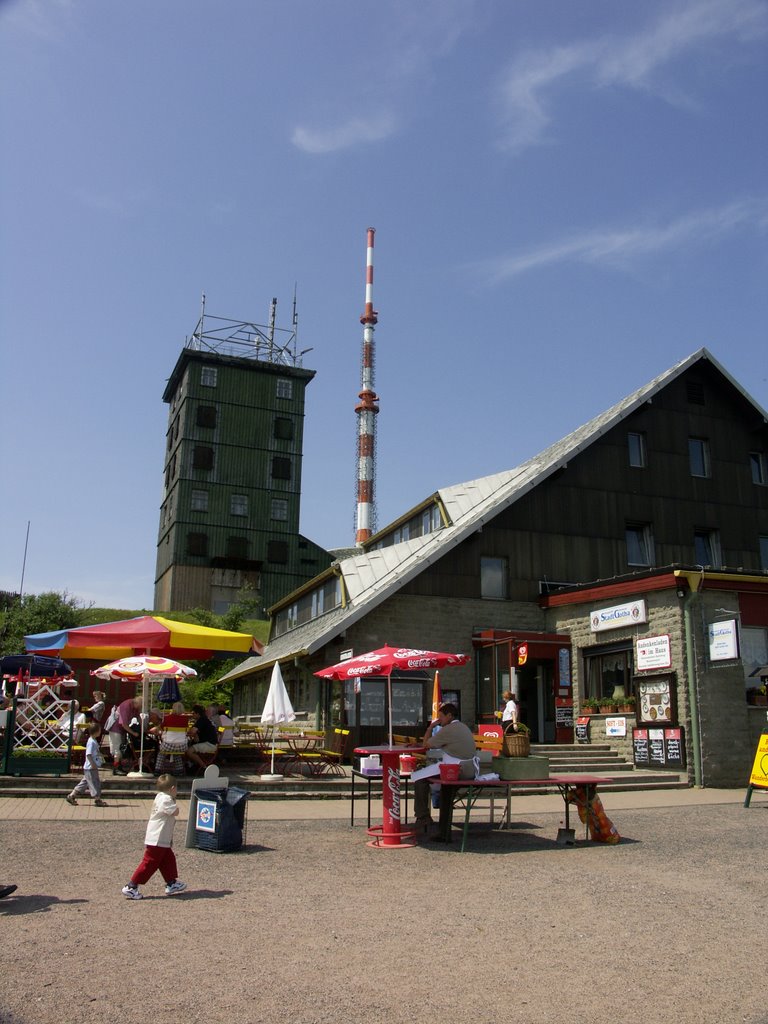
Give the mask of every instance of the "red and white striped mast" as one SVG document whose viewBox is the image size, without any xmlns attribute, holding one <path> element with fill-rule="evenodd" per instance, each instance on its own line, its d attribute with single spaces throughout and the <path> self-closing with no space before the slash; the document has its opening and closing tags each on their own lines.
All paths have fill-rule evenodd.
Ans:
<svg viewBox="0 0 768 1024">
<path fill-rule="evenodd" d="M 379 399 L 374 390 L 375 351 L 374 346 L 374 329 L 377 322 L 377 314 L 373 307 L 373 253 L 375 228 L 367 228 L 367 253 L 365 310 L 360 320 L 364 328 L 363 337 L 360 402 L 354 407 L 358 419 L 356 543 L 358 547 L 373 534 L 375 522 L 374 489 L 376 417 L 379 411 L 377 403 Z"/>
</svg>

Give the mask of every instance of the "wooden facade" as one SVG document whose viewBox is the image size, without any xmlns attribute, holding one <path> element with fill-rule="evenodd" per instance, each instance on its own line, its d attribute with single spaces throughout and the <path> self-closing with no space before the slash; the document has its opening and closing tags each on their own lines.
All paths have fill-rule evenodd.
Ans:
<svg viewBox="0 0 768 1024">
<path fill-rule="evenodd" d="M 299 534 L 305 391 L 315 372 L 297 367 L 185 348 L 181 354 L 162 397 L 169 405 L 164 464 L 164 495 L 160 513 L 154 606 L 159 611 L 202 606 L 223 613 L 245 587 L 258 596 L 263 610 L 328 566 L 333 558 L 325 550 Z"/>
<path fill-rule="evenodd" d="M 267 681 L 273 659 L 290 666 L 293 680 L 318 699 L 310 709 L 329 724 L 339 702 L 312 681 L 312 672 L 339 659 L 342 649 L 358 654 L 384 644 L 474 652 L 474 664 L 453 670 L 443 686 L 459 689 L 464 719 L 475 724 L 492 715 L 502 690 L 511 686 L 521 696 L 535 740 L 565 742 L 574 732 L 558 725 L 558 704 L 576 708 L 594 689 L 595 659 L 614 655 L 627 693 L 636 685 L 635 642 L 646 635 L 669 634 L 676 706 L 687 741 L 701 740 L 701 751 L 689 747 L 689 760 L 707 785 L 734 785 L 749 757 L 755 716 L 749 717 L 747 663 L 741 657 L 712 665 L 702 650 L 709 626 L 731 612 L 740 621 L 749 603 L 749 643 L 768 656 L 768 417 L 703 349 L 517 469 L 440 491 L 426 502 L 454 512 L 428 536 L 388 538 L 388 526 L 366 544 L 364 553 L 339 562 L 340 575 L 354 586 L 347 607 L 271 639 L 263 656 L 233 671 L 236 706 L 244 713 L 258 713 L 259 707 L 240 707 L 237 701 Z M 611 634 L 593 634 L 590 616 L 594 606 L 643 601 L 647 617 Z M 486 587 L 489 562 L 497 574 L 492 592 Z M 402 525 L 413 519 L 413 509 L 396 520 Z M 698 597 L 698 581 L 713 597 Z"/>
</svg>

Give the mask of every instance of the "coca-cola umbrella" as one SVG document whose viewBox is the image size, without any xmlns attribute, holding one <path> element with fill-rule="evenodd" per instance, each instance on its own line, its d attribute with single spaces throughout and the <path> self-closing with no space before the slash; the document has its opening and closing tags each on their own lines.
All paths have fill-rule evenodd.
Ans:
<svg viewBox="0 0 768 1024">
<path fill-rule="evenodd" d="M 149 708 L 149 691 L 152 683 L 169 679 L 189 678 L 197 675 L 195 670 L 175 660 L 160 656 L 140 655 L 121 659 L 109 663 L 91 671 L 91 674 L 103 680 L 128 680 L 142 684 L 142 707 L 141 716 L 139 772 L 129 773 L 130 777 L 153 777 L 143 771 L 144 729 Z"/>
<path fill-rule="evenodd" d="M 362 677 L 386 676 L 387 680 L 388 696 L 388 727 L 389 745 L 392 746 L 392 719 L 391 678 L 392 672 L 398 669 L 406 671 L 429 669 L 441 669 L 446 667 L 464 665 L 469 661 L 469 655 L 407 648 L 397 648 L 386 645 L 381 648 L 340 662 L 314 673 L 317 677 L 341 680 Z"/>
</svg>

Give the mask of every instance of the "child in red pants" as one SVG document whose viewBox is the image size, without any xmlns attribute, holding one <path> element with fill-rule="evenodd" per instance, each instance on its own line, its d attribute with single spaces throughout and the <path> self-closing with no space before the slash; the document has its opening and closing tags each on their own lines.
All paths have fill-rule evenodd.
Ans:
<svg viewBox="0 0 768 1024">
<path fill-rule="evenodd" d="M 173 895 L 186 889 L 186 884 L 177 879 L 177 868 L 175 856 L 172 849 L 172 840 L 174 827 L 179 811 L 176 801 L 177 788 L 174 777 L 165 773 L 157 779 L 157 792 L 146 830 L 144 858 L 131 877 L 131 881 L 122 888 L 122 893 L 126 898 L 136 900 L 143 898 L 138 886 L 147 882 L 158 869 L 166 882 L 165 895 Z"/>
</svg>

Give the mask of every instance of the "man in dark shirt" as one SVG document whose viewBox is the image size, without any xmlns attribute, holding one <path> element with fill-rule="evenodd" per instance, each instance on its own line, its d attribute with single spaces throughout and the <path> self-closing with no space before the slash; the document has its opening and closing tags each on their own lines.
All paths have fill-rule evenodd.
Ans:
<svg viewBox="0 0 768 1024">
<path fill-rule="evenodd" d="M 196 703 L 192 709 L 195 716 L 190 728 L 192 742 L 187 749 L 186 755 L 187 759 L 201 768 L 206 765 L 199 754 L 209 754 L 217 752 L 218 736 L 217 729 L 206 713 L 204 708 Z"/>
</svg>

